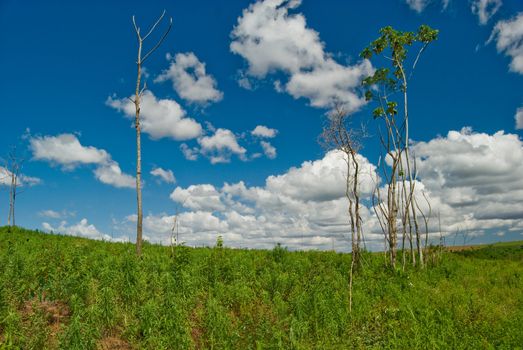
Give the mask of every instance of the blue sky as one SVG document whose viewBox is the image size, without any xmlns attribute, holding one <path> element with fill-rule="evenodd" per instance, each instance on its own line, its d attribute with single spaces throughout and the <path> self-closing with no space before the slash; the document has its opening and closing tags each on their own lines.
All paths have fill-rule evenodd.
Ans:
<svg viewBox="0 0 523 350">
<path fill-rule="evenodd" d="M 523 104 L 522 86 L 523 80 L 523 54 L 523 4 L 517 0 L 432 1 L 426 0 L 319 1 L 285 2 L 276 8 L 268 1 L 214 1 L 84 2 L 3 0 L 0 4 L 0 35 L 3 49 L 0 64 L 4 68 L 0 88 L 4 125 L 0 145 L 5 154 L 13 144 L 27 154 L 23 174 L 41 179 L 41 183 L 27 188 L 17 201 L 17 223 L 23 226 L 89 236 L 134 236 L 132 215 L 135 211 L 135 192 L 128 188 L 106 183 L 92 173 L 116 165 L 123 173 L 133 177 L 135 162 L 135 134 L 121 109 L 134 90 L 136 45 L 131 19 L 134 14 L 143 28 L 153 22 L 164 8 L 173 19 L 173 27 L 165 42 L 145 65 L 150 93 L 157 99 L 169 100 L 202 127 L 202 135 L 184 141 L 168 133 L 158 139 L 161 126 L 143 135 L 144 213 L 148 219 L 145 233 L 154 241 L 165 242 L 175 208 L 185 213 L 185 241 L 200 244 L 213 241 L 219 233 L 234 246 L 266 247 L 278 240 L 292 247 L 330 248 L 332 241 L 343 242 L 343 214 L 338 216 L 339 226 L 318 230 L 328 218 L 315 216 L 332 206 L 343 212 L 342 198 L 314 193 L 306 196 L 309 170 L 322 181 L 337 169 L 317 141 L 329 107 L 329 88 L 293 87 L 288 82 L 302 72 L 298 68 L 286 67 L 269 38 L 262 49 L 266 62 L 234 34 L 234 30 L 248 38 L 252 28 L 240 25 L 247 15 L 257 20 L 262 31 L 275 23 L 283 28 L 297 18 L 304 19 L 301 29 L 321 51 L 319 59 L 313 52 L 296 53 L 292 58 L 304 63 L 309 53 L 322 66 L 330 63 L 338 69 L 355 69 L 364 74 L 358 54 L 387 24 L 402 30 L 414 30 L 423 23 L 440 30 L 439 39 L 426 51 L 410 85 L 411 134 L 424 154 L 438 165 L 436 151 L 453 153 L 453 145 L 472 145 L 472 153 L 456 159 L 457 165 L 443 171 L 445 176 L 460 176 L 461 167 L 476 169 L 483 180 L 452 186 L 450 177 L 436 187 L 427 169 L 427 188 L 447 210 L 456 209 L 445 224 L 449 235 L 461 229 L 477 233 L 477 241 L 521 239 L 523 217 L 504 207 L 502 203 L 521 204 L 523 188 L 519 160 L 523 150 L 515 115 Z M 48 149 L 36 152 L 35 139 L 44 147 L 64 133 L 82 145 L 80 152 L 97 153 L 99 160 L 68 160 Z M 183 96 L 191 82 L 183 86 L 180 63 L 183 58 L 205 67 L 201 87 L 214 98 L 195 98 L 202 90 Z M 361 153 L 371 165 L 377 163 L 380 152 L 379 143 L 371 136 Z M 370 106 L 356 106 L 353 117 L 368 124 L 371 135 L 375 135 L 375 124 L 370 117 Z M 506 173 L 493 175 L 482 161 L 500 158 L 500 153 L 514 155 L 498 166 Z M 149 172 L 157 168 L 172 171 L 177 182 L 167 183 Z M 0 206 L 0 224 L 7 223 L 7 192 L 4 186 Z M 251 135 L 257 125 L 277 130 L 273 138 Z M 198 160 L 188 160 L 179 147 L 184 144 L 198 153 Z M 276 232 L 269 220 L 274 212 L 282 214 L 280 232 Z M 342 87 L 343 92 L 359 97 L 358 83 Z M 512 186 L 491 193 L 501 177 Z M 490 216 L 480 213 L 480 209 L 499 203 Z M 244 184 L 245 190 L 223 189 L 224 184 Z M 287 196 L 264 202 L 265 192 Z M 202 203 L 182 203 L 196 192 Z M 283 37 L 291 44 L 305 38 L 287 34 Z M 466 196 L 474 197 L 475 208 L 465 204 Z M 263 18 L 263 5 L 276 17 Z M 264 154 L 263 142 L 277 154 Z M 163 82 L 154 81 L 171 67 Z M 178 67 L 172 67 L 178 54 L 182 54 Z M 314 173 L 315 164 L 328 173 Z M 469 226 L 459 228 L 459 222 L 470 220 Z M 224 161 L 212 165 L 211 156 Z M 233 49 L 232 42 L 239 42 L 240 50 Z M 504 179 L 507 171 L 517 178 Z M 461 197 L 459 204 L 447 198 Z M 501 39 L 513 40 L 504 47 Z M 178 82 L 182 88 L 178 91 L 172 87 Z M 482 145 L 490 149 L 475 152 Z M 294 185 L 300 194 L 290 193 Z M 204 206 L 216 200 L 217 206 Z M 236 209 L 242 203 L 250 208 Z M 289 201 L 287 206 L 272 205 Z M 324 190 L 330 193 L 328 180 Z M 488 5 L 486 14 L 480 6 Z"/>
</svg>

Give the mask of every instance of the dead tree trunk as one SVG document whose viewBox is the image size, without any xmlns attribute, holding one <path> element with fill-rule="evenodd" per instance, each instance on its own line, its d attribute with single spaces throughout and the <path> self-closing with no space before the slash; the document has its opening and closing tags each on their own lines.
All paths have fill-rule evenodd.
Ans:
<svg viewBox="0 0 523 350">
<path fill-rule="evenodd" d="M 20 174 L 22 166 L 26 158 L 21 157 L 17 154 L 17 150 L 14 146 L 10 151 L 7 157 L 5 164 L 6 175 L 9 179 L 9 205 L 8 218 L 7 220 L 8 226 L 15 226 L 16 224 L 15 213 L 17 193 L 18 195 L 20 193 L 19 188 L 21 184 L 20 178 Z"/>
<path fill-rule="evenodd" d="M 348 201 L 348 212 L 350 226 L 351 238 L 351 263 L 349 273 L 349 310 L 352 311 L 352 291 L 354 275 L 357 270 L 361 268 L 362 264 L 361 257 L 361 243 L 363 239 L 362 222 L 360 212 L 359 177 L 361 170 L 357 154 L 360 147 L 358 139 L 363 136 L 363 132 L 349 127 L 348 114 L 338 105 L 335 111 L 330 115 L 328 125 L 324 128 L 322 136 L 324 142 L 328 149 L 335 149 L 343 153 L 346 164 L 345 191 L 345 195 Z"/>
<path fill-rule="evenodd" d="M 162 43 L 164 41 L 172 26 L 172 18 L 170 19 L 168 27 L 160 39 L 152 49 L 142 56 L 143 43 L 147 38 L 155 29 L 165 16 L 165 9 L 162 14 L 150 29 L 145 36 L 141 36 L 140 28 L 136 26 L 135 15 L 132 19 L 138 42 L 137 67 L 137 75 L 134 100 L 132 100 L 135 106 L 135 118 L 136 140 L 136 181 L 137 203 L 137 225 L 136 248 L 137 255 L 140 256 L 142 251 L 143 213 L 142 208 L 142 191 L 141 168 L 141 135 L 140 112 L 140 103 L 141 97 L 146 88 L 146 83 L 141 87 L 142 66 L 145 61 Z"/>
<path fill-rule="evenodd" d="M 8 226 L 16 226 L 15 213 L 15 208 L 17 191 L 18 183 L 18 174 L 11 172 L 11 180 L 9 194 L 9 201 L 10 199 L 9 207 L 8 222 Z"/>
</svg>

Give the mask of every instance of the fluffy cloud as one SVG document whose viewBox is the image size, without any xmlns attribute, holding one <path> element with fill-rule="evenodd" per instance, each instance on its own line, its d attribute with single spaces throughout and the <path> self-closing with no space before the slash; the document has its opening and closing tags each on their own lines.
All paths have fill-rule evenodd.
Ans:
<svg viewBox="0 0 523 350">
<path fill-rule="evenodd" d="M 419 176 L 436 205 L 435 210 L 440 210 L 448 230 L 454 231 L 461 227 L 484 233 L 487 229 L 508 230 L 523 223 L 523 213 L 519 208 L 523 198 L 523 144 L 517 135 L 505 134 L 502 130 L 492 135 L 472 132 L 468 127 L 458 131 L 450 131 L 447 136 L 416 144 L 413 149 L 418 159 Z"/>
<path fill-rule="evenodd" d="M 290 1 L 279 0 L 275 1 L 258 1 L 245 9 L 231 35 L 233 40 L 229 46 L 232 52 L 240 55 L 246 59 L 249 65 L 249 74 L 262 78 L 272 71 L 280 70 L 295 73 L 303 69 L 312 68 L 322 64 L 325 59 L 323 44 L 320 40 L 318 32 L 306 27 L 306 18 L 301 14 L 289 15 L 287 11 L 296 9 L 302 1 Z"/>
<path fill-rule="evenodd" d="M 272 247 L 278 241 L 292 248 L 321 248 L 330 249 L 333 242 L 345 250 L 349 245 L 346 240 L 348 221 L 346 214 L 345 192 L 343 175 L 346 170 L 346 164 L 341 153 L 331 152 L 322 159 L 311 162 L 304 162 L 299 168 L 293 168 L 281 175 L 267 177 L 264 187 L 249 187 L 243 182 L 224 184 L 221 189 L 209 184 L 193 185 L 186 188 L 178 187 L 171 193 L 171 199 L 188 210 L 178 215 L 180 239 L 191 245 L 214 244 L 218 235 L 222 235 L 228 245 L 267 248 Z M 153 242 L 168 243 L 172 226 L 174 221 L 174 215 L 149 215 L 144 221 L 145 227 Z M 361 156 L 364 171 L 362 189 L 368 195 L 373 185 L 372 174 L 375 168 Z M 368 228 L 369 236 L 379 235 L 377 226 L 373 227 L 369 220 Z M 371 212 L 364 207 L 361 214 L 366 218 L 371 217 Z"/>
<path fill-rule="evenodd" d="M 354 111 L 360 108 L 364 103 L 361 97 L 354 91 L 360 84 L 361 80 L 372 73 L 373 69 L 369 61 L 365 60 L 359 64 L 352 66 L 343 66 L 328 58 L 323 65 L 310 71 L 304 71 L 293 74 L 286 86 L 286 91 L 295 98 L 305 97 L 309 99 L 312 106 L 321 108 L 328 107 L 332 107 L 337 103 L 342 103 L 348 112 Z"/>
<path fill-rule="evenodd" d="M 515 127 L 518 131 L 519 130 L 523 129 L 523 107 L 521 107 L 517 109 L 515 116 Z"/>
<path fill-rule="evenodd" d="M 352 66 L 342 65 L 336 62 L 331 55 L 324 51 L 324 45 L 320 40 L 318 32 L 307 27 L 306 20 L 302 14 L 289 14 L 289 11 L 294 10 L 301 4 L 301 0 L 266 0 L 256 2 L 244 10 L 231 34 L 232 39 L 230 50 L 246 59 L 249 66 L 247 71 L 248 75 L 258 78 L 264 78 L 267 74 L 280 71 L 288 75 L 289 79 L 285 87 L 281 87 L 281 83 L 275 85 L 278 91 L 286 91 L 295 98 L 307 98 L 312 106 L 322 108 L 331 108 L 338 103 L 343 104 L 346 110 L 350 112 L 356 111 L 365 103 L 356 91 L 362 78 L 371 74 L 374 70 L 368 60 Z"/>
<path fill-rule="evenodd" d="M 495 26 L 490 37 L 489 42 L 495 40 L 497 51 L 511 57 L 510 70 L 518 73 L 523 74 L 523 12 L 519 12 L 514 18 L 507 20 L 499 21 Z"/>
<path fill-rule="evenodd" d="M 405 0 L 406 4 L 413 10 L 419 13 L 423 12 L 429 4 L 433 2 L 433 0 Z M 447 9 L 449 5 L 451 0 L 443 0 L 441 1 L 442 7 L 442 9 L 445 10 Z"/>
<path fill-rule="evenodd" d="M 191 118 L 186 117 L 186 113 L 176 101 L 168 99 L 157 99 L 150 90 L 146 90 L 143 94 L 140 105 L 141 111 L 141 124 L 143 132 L 149 134 L 152 139 L 171 138 L 175 140 L 187 140 L 195 138 L 202 134 L 202 127 L 198 122 Z M 107 105 L 124 113 L 129 119 L 134 120 L 135 116 L 135 104 L 128 99 L 116 99 L 110 96 L 106 102 Z"/>
<path fill-rule="evenodd" d="M 414 10 L 419 13 L 420 13 L 423 11 L 430 1 L 431 0 L 406 0 L 407 5 L 413 10 Z"/>
<path fill-rule="evenodd" d="M 44 231 L 51 232 L 57 234 L 61 234 L 86 238 L 91 239 L 118 242 L 129 242 L 130 238 L 124 235 L 116 236 L 110 236 L 102 232 L 94 225 L 89 223 L 87 219 L 83 217 L 79 222 L 71 224 L 64 220 L 59 223 L 58 226 L 45 222 L 42 223 L 42 227 Z M 68 216 L 74 216 L 74 213 L 63 211 L 61 217 Z M 57 217 L 48 217 L 52 219 L 57 219 Z M 130 226 L 126 232 L 129 232 Z M 47 212 L 53 212 L 52 210 Z M 53 213 L 57 214 L 59 213 L 55 212 Z"/>
<path fill-rule="evenodd" d="M 171 194 L 170 198 L 184 209 L 177 216 L 180 239 L 190 245 L 213 245 L 218 235 L 222 235 L 229 246 L 269 248 L 280 242 L 292 249 L 330 249 L 334 244 L 337 250 L 348 250 L 350 246 L 345 187 L 346 162 L 342 153 L 331 151 L 321 159 L 305 162 L 281 174 L 267 177 L 263 186 L 249 186 L 243 182 L 225 183 L 221 188 L 210 184 L 195 184 L 188 187 L 177 187 Z M 439 232 L 437 216 L 441 216 L 441 229 L 444 236 L 454 236 L 459 232 L 466 232 L 470 236 L 523 233 L 523 212 L 519 209 L 523 199 L 523 143 L 518 136 L 500 131 L 492 135 L 473 132 L 469 127 L 458 131 L 450 131 L 446 136 L 412 144 L 412 152 L 417 158 L 418 179 L 416 195 L 426 215 L 429 209 L 422 199 L 425 195 L 431 203 L 432 215 L 429 225 L 430 237 L 437 239 Z M 378 249 L 382 247 L 383 237 L 377 220 L 369 201 L 379 180 L 375 166 L 362 156 L 358 155 L 362 169 L 360 191 L 363 205 L 361 215 L 363 220 L 367 249 Z M 167 214 L 151 215 L 144 218 L 145 233 L 150 241 L 169 244 L 175 216 Z M 45 229 L 92 238 L 109 239 L 84 219 L 75 224 L 62 223 L 57 227 L 44 223 Z M 124 221 L 129 225 L 136 220 L 131 216 Z M 58 218 L 53 212 L 47 217 Z"/>
<path fill-rule="evenodd" d="M 332 151 L 325 155 L 321 160 L 303 162 L 299 168 L 292 167 L 284 174 L 275 176 L 273 175 L 269 176 L 266 181 L 266 188 L 270 191 L 276 193 L 281 193 L 289 197 L 303 201 L 311 201 L 320 202 L 338 199 L 344 196 L 345 190 L 346 163 L 344 154 L 340 152 Z M 369 195 L 375 186 L 375 166 L 370 163 L 365 157 L 358 155 L 358 160 L 361 164 L 360 191 L 364 194 Z"/>
<path fill-rule="evenodd" d="M 249 138 L 249 134 L 245 133 L 237 135 L 228 129 L 220 128 L 216 129 L 208 122 L 207 129 L 207 135 L 202 136 L 197 139 L 197 146 L 192 147 L 185 143 L 180 145 L 180 149 L 187 160 L 196 161 L 200 155 L 208 159 L 212 164 L 223 163 L 229 163 L 232 156 L 237 156 L 240 160 L 245 161 L 256 159 L 263 155 L 259 153 L 248 154 L 247 149 L 240 145 L 239 139 Z M 275 137 L 278 131 L 275 129 L 271 129 L 260 125 L 250 132 L 250 142 L 259 142 L 265 155 L 270 159 L 274 159 L 277 153 L 276 148 L 266 141 L 260 140 L 260 138 L 271 138 Z"/>
<path fill-rule="evenodd" d="M 192 246 L 213 245 L 220 233 L 228 241 L 237 240 L 241 238 L 235 233 L 228 233 L 228 224 L 209 212 L 198 211 L 181 213 L 177 216 L 164 214 L 158 215 L 148 215 L 144 217 L 143 224 L 144 229 L 149 235 L 144 237 L 150 242 L 168 245 L 172 243 L 172 230 L 176 219 L 180 236 L 180 241 Z M 127 224 L 134 224 L 136 221 L 136 216 L 132 215 L 126 218 L 126 222 L 122 225 L 132 227 Z"/>
<path fill-rule="evenodd" d="M 474 0 L 471 5 L 471 9 L 474 14 L 478 16 L 479 23 L 484 26 L 489 20 L 499 9 L 502 5 L 502 0 Z"/>
<path fill-rule="evenodd" d="M 205 63 L 200 62 L 193 52 L 176 54 L 173 60 L 169 54 L 167 58 L 172 59 L 169 68 L 161 73 L 155 80 L 155 82 L 163 82 L 169 80 L 173 82 L 173 87 L 180 97 L 186 101 L 201 104 L 220 101 L 223 97 L 223 93 L 216 88 L 217 83 L 214 78 L 206 73 Z"/>
<path fill-rule="evenodd" d="M 162 181 L 168 183 L 175 184 L 176 180 L 172 171 L 170 170 L 166 170 L 159 167 L 152 170 L 151 170 L 150 174 L 157 177 Z"/>
<path fill-rule="evenodd" d="M 17 186 L 21 187 L 26 186 L 32 186 L 40 184 L 42 181 L 40 178 L 28 176 L 23 174 L 19 174 L 17 178 Z M 13 178 L 13 173 L 6 168 L 0 166 L 0 186 L 11 186 L 12 176 Z"/>
<path fill-rule="evenodd" d="M 198 147 L 191 147 L 186 144 L 187 143 L 182 143 L 180 146 L 180 151 L 181 149 L 182 153 L 187 160 L 193 161 L 197 160 L 199 155 L 199 151 Z"/>
<path fill-rule="evenodd" d="M 119 164 L 114 161 L 110 161 L 100 165 L 94 172 L 96 178 L 101 182 L 119 188 L 134 188 L 136 185 L 136 181 L 135 177 L 129 175 L 122 172 L 120 168 Z"/>
<path fill-rule="evenodd" d="M 111 237 L 99 231 L 93 224 L 89 224 L 87 219 L 83 218 L 79 223 L 68 225 L 67 221 L 62 221 L 59 226 L 55 227 L 50 224 L 46 222 L 42 223 L 42 226 L 45 231 L 64 234 L 69 235 L 82 237 L 92 239 L 107 240 L 111 240 Z"/>
<path fill-rule="evenodd" d="M 56 136 L 51 136 L 35 137 L 30 139 L 30 147 L 34 159 L 48 162 L 55 165 L 59 165 L 66 170 L 72 170 L 78 166 L 84 164 L 93 164 L 97 166 L 94 172 L 96 178 L 103 183 L 120 188 L 133 188 L 135 185 L 135 178 L 122 172 L 118 163 L 113 160 L 107 151 L 90 146 L 83 146 L 75 135 L 71 134 L 63 134 Z"/>
<path fill-rule="evenodd" d="M 57 136 L 51 136 L 35 137 L 30 139 L 30 147 L 34 160 L 40 160 L 60 165 L 66 169 L 71 170 L 82 164 L 100 164 L 106 162 L 111 158 L 105 150 L 101 150 L 91 146 L 86 147 L 81 145 L 77 137 L 72 134 L 62 134 Z"/>
<path fill-rule="evenodd" d="M 212 164 L 229 162 L 231 155 L 237 155 L 240 159 L 245 160 L 246 149 L 239 145 L 236 137 L 231 130 L 219 128 L 212 135 L 200 137 L 197 141 L 200 146 L 200 153 L 209 158 Z"/>
<path fill-rule="evenodd" d="M 171 193 L 171 199 L 186 209 L 178 215 L 180 239 L 190 245 L 213 245 L 218 235 L 223 235 L 227 246 L 243 247 L 272 248 L 277 241 L 292 249 L 331 249 L 333 245 L 339 250 L 346 250 L 350 248 L 347 208 L 348 204 L 345 195 L 345 177 L 347 164 L 342 153 L 331 151 L 321 159 L 304 162 L 298 167 L 294 167 L 282 174 L 269 176 L 262 186 L 248 186 L 242 181 L 217 187 L 210 184 L 192 185 L 186 188 L 178 187 Z M 523 142 L 515 135 L 498 132 L 492 135 L 474 132 L 467 127 L 459 131 L 450 131 L 448 135 L 425 142 L 414 143 L 411 151 L 417 158 L 418 180 L 416 186 L 416 197 L 425 214 L 430 212 L 422 197 L 427 196 L 431 204 L 431 219 L 429 223 L 429 235 L 431 239 L 439 240 L 438 213 L 441 218 L 442 235 L 452 239 L 459 232 L 466 232 L 469 237 L 490 234 L 506 234 L 523 233 L 523 212 L 519 209 L 523 199 Z M 367 248 L 372 249 L 382 248 L 383 238 L 379 224 L 370 203 L 371 196 L 379 180 L 375 166 L 362 156 L 358 155 L 362 169 L 360 189 L 363 206 L 361 211 Z M 144 221 L 145 228 L 152 241 L 168 244 L 175 216 L 166 214 L 148 216 Z"/>
<path fill-rule="evenodd" d="M 199 211 L 218 211 L 226 209 L 220 198 L 220 194 L 213 185 L 207 184 L 203 184 L 201 185 L 192 185 L 185 189 L 178 187 L 171 193 L 170 198 L 174 201 L 192 210 Z"/>
<path fill-rule="evenodd" d="M 258 125 L 251 131 L 251 135 L 264 138 L 274 138 L 278 132 L 278 130 L 270 128 L 267 127 L 262 125 Z"/>
<path fill-rule="evenodd" d="M 275 159 L 277 155 L 277 151 L 275 147 L 271 145 L 271 142 L 261 141 L 260 144 L 262 146 L 264 154 L 270 159 Z"/>
</svg>

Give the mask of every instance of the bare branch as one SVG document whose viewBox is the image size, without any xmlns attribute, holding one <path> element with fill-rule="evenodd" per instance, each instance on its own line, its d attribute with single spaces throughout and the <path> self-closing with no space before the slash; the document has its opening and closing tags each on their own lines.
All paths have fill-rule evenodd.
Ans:
<svg viewBox="0 0 523 350">
<path fill-rule="evenodd" d="M 415 69 L 421 55 L 428 45 L 430 43 L 425 43 L 419 51 L 413 64 L 412 69 L 409 75 L 409 80 L 411 79 L 413 72 Z"/>
<path fill-rule="evenodd" d="M 169 26 L 161 38 L 155 46 L 141 59 L 142 64 L 160 45 L 161 45 L 170 31 L 172 26 L 172 18 L 170 18 Z"/>
<path fill-rule="evenodd" d="M 158 19 L 150 29 L 148 33 L 144 36 L 142 40 L 146 40 L 149 35 L 153 32 L 156 27 L 162 20 L 166 12 L 166 10 L 164 9 L 161 15 Z"/>
<path fill-rule="evenodd" d="M 133 24 L 137 37 L 138 41 L 142 41 L 142 39 L 140 35 L 140 28 L 137 27 L 135 19 L 135 17 L 133 14 L 132 19 Z"/>
<path fill-rule="evenodd" d="M 145 80 L 144 83 L 144 84 L 142 88 L 139 93 L 140 98 L 142 96 L 144 91 L 147 89 L 147 84 Z"/>
</svg>

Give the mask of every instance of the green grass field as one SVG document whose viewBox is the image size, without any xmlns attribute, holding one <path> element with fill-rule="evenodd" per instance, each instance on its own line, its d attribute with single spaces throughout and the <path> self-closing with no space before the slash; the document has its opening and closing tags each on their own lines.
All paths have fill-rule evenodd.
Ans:
<svg viewBox="0 0 523 350">
<path fill-rule="evenodd" d="M 348 306 L 348 274 L 350 255 L 331 252 L 289 252 L 279 247 L 271 251 L 218 248 L 172 248 L 145 244 L 142 259 L 135 258 L 133 245 L 102 242 L 0 227 L 0 349 L 342 349 L 361 348 L 438 349 L 515 349 L 523 345 L 523 242 L 488 246 L 474 250 L 443 254 L 439 263 L 426 269 L 393 272 L 384 268 L 384 254 L 365 254 L 365 268 L 357 275 L 354 285 L 354 305 L 351 313 Z"/>
</svg>

